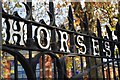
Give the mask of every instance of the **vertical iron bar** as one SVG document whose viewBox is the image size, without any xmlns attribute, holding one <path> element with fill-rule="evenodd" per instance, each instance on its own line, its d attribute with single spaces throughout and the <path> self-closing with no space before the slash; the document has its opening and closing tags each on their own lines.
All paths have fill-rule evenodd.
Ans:
<svg viewBox="0 0 120 80">
<path fill-rule="evenodd" d="M 120 42 L 120 17 L 119 17 L 117 24 L 116 24 L 116 36 L 117 36 L 117 41 Z M 119 56 L 120 57 L 120 43 L 117 44 L 117 47 L 118 47 L 118 53 L 119 53 L 118 60 L 120 60 Z M 119 69 L 120 68 L 120 65 L 119 64 L 120 64 L 120 61 L 116 63 L 118 64 L 119 67 L 118 69 L 119 69 L 119 78 L 120 78 L 120 69 Z M 120 8 L 120 0 L 118 4 Z M 119 9 L 119 12 L 120 12 L 120 9 Z M 119 16 L 120 16 L 120 13 L 119 13 Z"/>
<path fill-rule="evenodd" d="M 104 69 L 104 65 L 102 65 L 102 68 L 103 80 L 105 80 Z M 103 58 L 101 56 L 101 61 L 103 64 Z"/>
<path fill-rule="evenodd" d="M 119 78 L 120 80 L 120 64 L 119 66 L 120 62 L 120 61 L 117 61 L 118 68 L 118 72 Z M 117 60 L 119 60 L 120 58 L 119 59 L 119 55 L 116 51 L 117 56 Z"/>
<path fill-rule="evenodd" d="M 91 38 L 87 36 L 84 36 L 84 42 L 86 46 L 87 50 L 87 54 L 92 54 L 91 47 L 91 43 L 90 42 Z M 89 35 L 89 31 L 88 24 L 89 26 L 88 22 L 87 13 L 85 11 L 84 16 L 83 22 L 84 28 L 84 33 L 88 35 Z"/>
<path fill-rule="evenodd" d="M 27 25 L 27 46 L 29 47 L 33 46 L 31 45 L 32 41 L 32 25 L 33 24 L 29 23 Z M 32 51 L 29 50 L 29 61 L 31 65 L 32 55 Z M 32 2 L 27 2 L 27 4 L 30 8 L 32 11 Z M 32 13 L 31 11 L 30 20 L 32 20 Z"/>
<path fill-rule="evenodd" d="M 116 80 L 116 78 L 115 67 L 114 62 L 114 58 L 112 58 L 112 62 L 113 72 L 113 76 L 114 80 Z"/>
<path fill-rule="evenodd" d="M 31 65 L 32 57 L 32 51 L 29 50 L 29 61 Z"/>
<path fill-rule="evenodd" d="M 74 34 L 70 34 L 70 50 L 73 54 L 75 51 L 75 45 Z"/>
<path fill-rule="evenodd" d="M 102 38 L 101 26 L 100 23 L 99 19 L 97 19 L 97 27 L 96 25 L 98 33 L 98 37 Z M 103 51 L 103 47 L 102 40 L 99 39 L 98 42 L 99 42 L 99 46 L 100 56 L 102 56 L 104 56 Z M 104 69 L 104 65 L 102 65 L 102 68 L 103 80 L 105 80 Z M 103 58 L 101 57 L 101 61 L 103 64 Z"/>
<path fill-rule="evenodd" d="M 72 76 L 76 75 L 76 69 L 75 64 L 76 66 L 75 61 L 73 56 L 72 59 L 72 63 L 73 67 L 72 72 Z"/>
<path fill-rule="evenodd" d="M 98 80 L 99 76 L 98 78 L 98 68 L 95 69 L 96 73 L 96 80 Z M 97 66 L 96 56 L 95 58 L 94 56 L 95 64 Z"/>
<path fill-rule="evenodd" d="M 114 42 L 110 42 L 109 41 L 111 53 L 112 60 L 116 59 L 115 58 L 114 51 L 114 46 L 115 48 Z M 113 41 L 112 34 L 112 32 L 106 24 L 107 33 L 108 31 L 109 40 L 112 40 Z M 116 80 L 115 67 L 113 60 L 112 63 L 113 65 L 112 64 L 113 70 L 113 75 L 115 80 Z"/>
<path fill-rule="evenodd" d="M 57 51 L 58 49 L 57 50 L 56 38 L 56 30 L 54 28 L 51 32 L 51 42 L 52 40 L 51 48 L 53 51 Z"/>
<path fill-rule="evenodd" d="M 53 51 L 57 51 L 56 38 L 56 29 L 52 29 L 54 30 L 51 30 L 51 38 L 52 42 L 51 47 Z M 55 20 L 54 9 L 54 5 L 52 1 L 50 0 L 49 5 L 49 10 L 53 17 L 54 18 L 49 20 L 54 20 L 54 24 L 53 22 L 52 26 L 55 26 Z M 56 80 L 57 76 L 57 73 L 56 70 L 57 72 L 56 67 L 56 63 L 57 65 L 56 60 L 55 58 L 53 63 L 54 67 L 54 80 Z M 51 21 L 50 22 L 51 24 Z"/>
<path fill-rule="evenodd" d="M 83 61 L 82 56 L 80 56 L 81 68 L 81 72 L 83 72 Z M 82 77 L 79 79 L 83 79 L 83 75 Z"/>
<path fill-rule="evenodd" d="M 73 23 L 73 18 L 72 9 L 70 5 L 69 7 L 68 15 L 69 25 L 69 30 L 74 31 L 75 31 Z M 73 54 L 75 51 L 75 46 L 74 33 L 73 33 L 71 34 L 70 35 L 70 50 Z M 76 75 L 76 69 L 75 65 L 76 65 L 74 58 L 75 57 L 72 57 L 72 61 L 73 69 L 72 70 L 73 76 Z"/>
<path fill-rule="evenodd" d="M 33 46 L 31 45 L 32 33 L 32 25 L 33 24 L 29 23 L 27 25 L 27 46 L 29 47 Z M 30 50 L 29 52 L 29 62 L 31 63 L 32 56 L 32 52 Z M 27 4 L 30 8 L 31 10 L 32 8 L 32 2 L 29 2 L 28 0 Z M 32 20 L 32 16 L 31 16 L 30 15 L 30 20 Z M 32 12 L 31 14 L 32 15 Z"/>
<path fill-rule="evenodd" d="M 107 70 L 108 76 L 107 74 L 108 78 L 109 80 L 110 78 L 110 67 L 109 63 L 108 63 L 107 64 L 108 69 L 107 67 L 108 71 Z M 109 58 L 107 58 L 107 62 L 110 62 L 109 61 Z"/>
<path fill-rule="evenodd" d="M 55 20 L 54 9 L 54 5 L 52 0 L 49 0 L 49 10 L 53 17 L 53 21 L 54 20 L 52 27 L 53 26 L 57 25 L 55 24 Z"/>
<path fill-rule="evenodd" d="M 89 70 L 91 68 L 90 59 L 91 58 L 87 57 L 88 61 L 89 64 L 88 65 Z M 92 71 L 89 71 L 88 76 L 89 76 L 89 80 L 91 80 L 91 73 L 90 72 Z"/>
<path fill-rule="evenodd" d="M 91 45 L 91 41 L 90 43 L 91 39 L 89 36 L 84 36 L 84 42 L 86 46 L 86 54 L 90 54 L 88 55 L 92 54 Z M 85 11 L 83 21 L 84 30 L 84 33 L 87 35 L 89 35 L 89 31 L 88 24 L 89 26 L 88 22 L 87 13 Z M 89 57 L 86 57 L 86 61 L 88 66 L 88 68 L 90 68 L 90 64 L 91 66 L 89 59 Z M 89 71 L 88 76 L 89 74 L 89 79 L 91 80 L 91 75 Z"/>
<path fill-rule="evenodd" d="M 18 80 L 18 65 L 17 60 L 17 56 L 15 54 L 14 59 L 14 66 L 15 76 L 15 80 Z"/>
<path fill-rule="evenodd" d="M 43 80 L 45 80 L 45 55 L 43 53 L 42 58 L 42 68 L 43 72 L 42 70 L 42 76 Z"/>
<path fill-rule="evenodd" d="M 74 35 L 75 34 L 70 34 L 70 50 L 73 54 L 75 50 L 75 48 Z M 74 57 L 72 57 L 72 59 L 73 71 L 72 70 L 74 76 L 75 74 L 76 76 L 76 69 L 75 65 L 76 65 Z"/>
<path fill-rule="evenodd" d="M 54 59 L 54 80 L 58 79 L 57 78 L 57 74 L 56 65 L 56 59 Z"/>
<path fill-rule="evenodd" d="M 52 41 L 51 48 L 53 51 L 57 51 L 56 38 L 56 29 L 52 29 L 51 32 L 51 39 Z M 54 5 L 52 1 L 50 0 L 49 5 L 49 10 L 52 15 L 54 19 L 50 19 L 50 20 L 54 20 L 54 24 L 53 22 L 52 26 L 55 26 L 55 20 L 54 9 Z M 54 80 L 58 79 L 57 78 L 57 73 L 56 66 L 57 62 L 56 64 L 56 60 L 55 57 L 53 62 L 54 68 Z M 51 24 L 51 21 L 50 22 Z"/>
<path fill-rule="evenodd" d="M 32 37 L 32 25 L 33 24 L 29 23 L 27 25 L 27 39 L 31 39 Z M 32 2 L 27 2 L 27 4 L 30 8 L 31 10 L 32 8 Z M 32 20 L 32 16 L 31 16 L 30 15 L 30 20 Z M 28 43 L 28 46 L 32 45 L 30 44 L 32 43 Z M 32 12 L 31 14 L 32 15 Z"/>
</svg>

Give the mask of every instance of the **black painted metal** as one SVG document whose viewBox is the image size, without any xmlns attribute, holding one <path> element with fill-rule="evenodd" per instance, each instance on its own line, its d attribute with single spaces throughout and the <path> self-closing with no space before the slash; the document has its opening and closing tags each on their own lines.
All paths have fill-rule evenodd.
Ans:
<svg viewBox="0 0 120 80">
<path fill-rule="evenodd" d="M 18 80 L 18 67 L 17 56 L 15 56 L 14 59 L 14 67 L 15 75 L 15 79 Z"/>
<path fill-rule="evenodd" d="M 120 79 L 120 67 L 119 69 L 120 65 L 118 60 L 117 62 L 118 68 L 118 73 Z M 118 53 L 117 55 L 117 60 L 118 58 Z M 117 52 L 116 51 L 116 53 L 117 53 Z"/>
<path fill-rule="evenodd" d="M 32 80 L 35 80 L 35 75 L 34 75 L 31 65 L 29 63 L 28 60 L 25 59 L 25 57 L 20 53 L 16 50 L 11 48 L 8 48 L 8 47 L 2 46 L 2 50 L 12 55 L 11 55 L 16 57 L 17 56 L 17 59 L 21 64 L 25 71 L 28 79 L 28 80 L 31 80 L 32 79 Z M 17 73 L 15 74 L 16 76 L 15 80 L 17 80 Z M 16 60 L 16 59 L 15 60 Z M 16 65 L 16 64 L 15 64 Z M 17 66 L 16 67 L 17 67 Z M 17 69 L 17 68 L 16 68 Z M 17 71 L 16 72 L 17 72 Z"/>
<path fill-rule="evenodd" d="M 102 35 L 100 23 L 98 19 L 97 20 L 97 25 L 98 37 L 102 38 Z M 100 54 L 102 56 L 104 56 L 103 51 L 103 44 L 101 44 L 102 42 L 102 40 L 98 40 L 99 44 Z M 104 65 L 102 65 L 102 68 L 103 80 L 105 80 L 104 71 Z M 103 58 L 101 58 L 101 62 L 103 63 Z"/>
<path fill-rule="evenodd" d="M 96 80 L 98 80 L 98 68 L 94 69 L 96 70 L 95 73 L 96 71 L 95 75 L 96 73 Z M 94 57 L 95 65 L 97 65 L 96 57 L 95 59 Z"/>
<path fill-rule="evenodd" d="M 2 18 L 4 18 L 7 26 L 8 31 L 5 32 L 9 34 L 10 37 L 10 33 L 9 30 L 11 26 L 10 25 L 9 19 L 10 19 L 17 22 L 16 24 L 17 28 L 20 28 L 20 26 L 19 22 L 24 22 L 22 23 L 27 24 L 27 39 L 28 39 L 24 46 L 20 46 L 19 44 L 19 40 L 15 45 L 8 42 L 9 41 L 9 37 L 8 38 L 5 43 L 7 43 L 2 45 L 2 51 L 6 52 L 12 55 L 15 59 L 14 58 L 15 64 L 14 63 L 15 69 L 15 80 L 18 80 L 18 65 L 17 61 L 19 61 L 23 67 L 26 73 L 28 80 L 36 80 L 36 71 L 35 73 L 37 63 L 39 63 L 39 60 L 41 56 L 42 58 L 42 66 L 41 66 L 43 69 L 42 74 L 43 80 L 45 80 L 45 55 L 49 55 L 54 61 L 53 60 L 54 66 L 54 80 L 64 80 L 68 79 L 67 75 L 66 64 L 66 58 L 68 57 L 72 57 L 72 67 L 73 65 L 72 74 L 73 74 L 71 78 L 71 79 L 78 78 L 81 80 L 83 80 L 87 73 L 87 78 L 92 80 L 93 76 L 93 74 L 91 74 L 92 70 L 96 69 L 95 70 L 95 75 L 97 80 L 99 80 L 99 67 L 102 67 L 102 79 L 105 80 L 105 67 L 107 64 L 108 74 L 108 80 L 110 79 L 110 67 L 112 62 L 112 64 L 114 80 L 120 79 L 120 24 L 117 23 L 116 25 L 116 29 L 115 33 L 118 39 L 117 40 L 113 40 L 112 36 L 112 32 L 110 30 L 108 26 L 106 26 L 106 28 L 108 35 L 109 39 L 107 39 L 103 38 L 101 33 L 101 28 L 99 20 L 97 19 L 97 26 L 98 37 L 97 37 L 90 35 L 88 27 L 88 21 L 87 16 L 85 11 L 84 18 L 85 19 L 81 22 L 84 24 L 84 33 L 80 33 L 75 30 L 74 25 L 73 16 L 71 6 L 69 6 L 68 21 L 69 19 L 69 30 L 63 29 L 59 27 L 54 27 L 56 26 L 55 21 L 54 7 L 53 2 L 50 2 L 49 5 L 49 9 L 48 14 L 50 18 L 50 24 L 48 25 L 47 26 L 43 19 L 39 21 L 41 22 L 35 22 L 32 16 L 32 5 L 31 7 L 32 2 L 28 2 L 27 4 L 23 3 L 25 5 L 27 12 L 27 14 L 26 19 L 21 18 L 16 11 L 13 16 L 8 14 L 3 10 L 2 14 Z M 51 50 L 39 49 L 36 45 L 36 44 L 32 38 L 32 25 L 37 26 L 37 27 L 42 26 L 46 28 L 51 31 Z M 57 44 L 56 37 L 56 32 L 59 30 L 64 31 L 68 33 L 70 36 L 70 51 L 72 52 L 63 52 L 59 51 L 59 48 Z M 87 50 L 86 54 L 80 54 L 76 53 L 75 42 L 74 37 L 75 39 L 75 35 L 79 35 L 84 36 L 84 42 L 87 48 Z M 92 38 L 98 40 L 99 44 L 100 56 L 96 56 L 92 55 L 92 49 L 91 51 L 92 46 L 91 41 Z M 112 53 L 111 57 L 107 57 L 103 52 L 104 45 L 102 44 L 106 41 L 107 43 L 108 41 L 110 45 L 111 55 Z M 81 72 L 78 74 L 76 74 L 76 67 L 75 57 L 78 56 L 79 56 L 81 68 Z M 19 52 L 18 51 L 21 50 L 25 50 L 29 52 L 29 59 L 27 59 Z M 83 58 L 84 56 L 86 59 L 85 63 L 86 62 L 88 66 L 87 69 L 84 69 L 84 65 Z M 33 51 L 37 51 L 40 53 L 36 55 L 36 56 L 32 58 L 32 53 Z M 116 44 L 117 45 L 119 52 L 117 53 L 116 51 L 116 55 L 113 53 L 115 52 L 114 50 Z M 116 63 L 117 61 L 118 74 L 119 74 L 117 78 L 115 71 L 116 72 Z M 57 57 L 56 54 L 64 54 L 64 56 L 60 58 Z M 101 63 L 98 63 L 97 60 L 100 59 Z M 106 59 L 107 61 L 108 62 L 104 62 L 103 59 Z M 92 57 L 94 59 L 92 63 L 91 61 Z M 92 65 L 90 64 L 94 63 L 96 64 Z M 117 54 L 117 57 L 114 56 L 116 56 Z"/>
</svg>

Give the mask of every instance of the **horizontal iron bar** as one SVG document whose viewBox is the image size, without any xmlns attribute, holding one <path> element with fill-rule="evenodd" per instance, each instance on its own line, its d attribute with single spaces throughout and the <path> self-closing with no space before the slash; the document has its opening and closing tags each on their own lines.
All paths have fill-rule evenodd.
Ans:
<svg viewBox="0 0 120 80">
<path fill-rule="evenodd" d="M 64 56 L 68 56 L 71 57 L 80 56 L 90 57 L 97 58 L 105 58 L 112 59 L 116 59 L 116 58 L 104 56 L 97 56 L 86 54 L 81 54 L 68 52 L 55 51 L 51 50 L 40 49 L 36 49 L 24 47 L 20 47 L 9 45 L 10 46 L 6 45 L 1 46 L 4 47 L 4 46 L 7 47 L 11 48 L 9 47 L 16 49 L 28 50 L 35 51 L 42 51 L 42 53 L 45 52 L 50 53 L 63 54 L 68 54 Z"/>
</svg>

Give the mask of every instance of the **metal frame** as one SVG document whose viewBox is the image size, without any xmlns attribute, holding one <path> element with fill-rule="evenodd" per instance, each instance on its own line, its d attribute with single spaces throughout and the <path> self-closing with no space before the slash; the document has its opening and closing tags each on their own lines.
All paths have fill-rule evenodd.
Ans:
<svg viewBox="0 0 120 80">
<path fill-rule="evenodd" d="M 2 51 L 6 52 L 14 56 L 15 66 L 14 64 L 15 70 L 15 80 L 18 80 L 18 67 L 17 61 L 19 61 L 23 67 L 26 73 L 28 80 L 36 80 L 35 75 L 36 75 L 35 72 L 36 66 L 39 61 L 40 57 L 46 55 L 51 55 L 49 56 L 53 59 L 55 59 L 54 66 L 58 67 L 54 69 L 56 71 L 57 69 L 58 73 L 58 77 L 56 76 L 56 72 L 54 72 L 54 78 L 55 80 L 58 79 L 58 80 L 65 79 L 65 80 L 70 78 L 67 77 L 66 68 L 66 61 L 65 61 L 67 57 L 72 57 L 73 65 L 73 75 L 71 78 L 71 79 L 78 78 L 82 80 L 85 79 L 82 77 L 86 74 L 88 74 L 88 78 L 91 79 L 92 79 L 92 74 L 90 73 L 94 68 L 96 71 L 96 79 L 98 80 L 98 67 L 102 66 L 103 80 L 105 80 L 104 69 L 104 65 L 108 64 L 107 65 L 108 70 L 110 68 L 110 64 L 112 61 L 113 66 L 111 67 L 113 67 L 114 79 L 117 80 L 117 78 L 115 72 L 115 67 L 114 62 L 117 62 L 118 68 L 119 78 L 120 80 L 120 57 L 119 59 L 120 53 L 120 26 L 117 22 L 116 29 L 116 35 L 118 39 L 119 40 L 115 41 L 112 38 L 112 33 L 109 28 L 110 27 L 106 26 L 106 29 L 108 33 L 109 39 L 104 39 L 102 36 L 101 32 L 101 28 L 99 20 L 97 20 L 97 25 L 98 37 L 97 37 L 90 35 L 88 28 L 88 22 L 86 14 L 86 12 L 85 11 L 83 22 L 81 22 L 85 25 L 83 25 L 85 33 L 77 32 L 76 31 L 74 28 L 73 21 L 73 16 L 71 6 L 69 6 L 68 21 L 69 19 L 69 30 L 63 29 L 59 27 L 56 27 L 55 21 L 54 8 L 53 2 L 49 2 L 49 9 L 48 13 L 50 18 L 50 25 L 46 25 L 43 20 L 39 23 L 34 21 L 32 17 L 32 10 L 31 12 L 32 5 L 31 7 L 32 2 L 27 2 L 27 4 L 23 3 L 25 6 L 27 11 L 27 15 L 26 19 L 24 19 L 18 16 L 16 12 L 15 15 L 11 15 L 7 14 L 3 9 L 2 15 L 2 19 L 3 17 L 6 21 L 7 27 L 10 24 L 8 20 L 10 19 L 21 22 L 24 22 L 24 24 L 27 24 L 27 29 L 28 29 L 26 46 L 15 45 L 11 44 L 3 44 L 2 47 Z M 51 30 L 51 42 L 51 50 L 46 50 L 37 48 L 33 39 L 32 38 L 32 25 L 46 27 Z M 56 36 L 55 32 L 59 30 L 64 31 L 70 34 L 70 51 L 72 52 L 64 52 L 58 51 L 57 47 Z M 75 42 L 74 35 L 80 35 L 84 36 L 85 42 L 86 48 L 87 46 L 87 51 L 85 55 L 81 54 L 75 53 Z M 79 55 L 81 63 L 81 67 L 83 67 L 83 64 L 82 57 L 85 57 L 89 65 L 89 68 L 83 71 L 79 74 L 78 75 L 74 72 L 76 71 L 75 66 L 75 62 L 74 57 Z M 98 40 L 100 53 L 100 56 L 97 56 L 91 55 L 92 51 L 91 48 L 91 44 L 90 42 L 92 38 Z M 106 41 L 110 43 L 110 48 L 112 55 L 111 57 L 106 57 L 103 52 L 103 44 L 100 44 L 105 41 Z M 29 51 L 29 60 L 24 57 L 19 51 L 20 50 L 25 50 Z M 115 58 L 114 51 L 114 46 L 117 45 L 119 51 L 118 53 L 117 58 Z M 43 60 L 43 73 L 42 75 L 44 80 L 45 78 L 45 72 L 44 57 L 42 58 Z M 37 51 L 41 53 L 32 58 L 32 56 L 32 51 Z M 91 65 L 90 58 L 94 58 L 95 65 Z M 63 54 L 64 56 L 59 59 L 56 55 L 57 54 Z M 101 64 L 97 64 L 96 59 L 98 59 L 98 57 L 101 61 Z M 103 59 L 107 59 L 107 62 L 103 62 Z M 110 79 L 110 73 L 109 74 L 108 73 Z M 111 60 L 110 62 L 109 60 L 110 58 Z M 109 70 L 107 71 L 111 72 Z"/>
</svg>

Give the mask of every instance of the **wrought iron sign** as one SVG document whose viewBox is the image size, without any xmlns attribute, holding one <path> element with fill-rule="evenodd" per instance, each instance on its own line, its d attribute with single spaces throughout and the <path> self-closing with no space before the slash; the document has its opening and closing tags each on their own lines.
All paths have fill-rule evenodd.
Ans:
<svg viewBox="0 0 120 80">
<path fill-rule="evenodd" d="M 87 50 L 88 50 L 86 46 L 89 45 L 85 43 L 86 38 L 85 40 L 84 38 L 88 35 L 82 33 L 76 32 L 76 30 L 74 28 L 73 23 L 72 10 L 70 6 L 69 7 L 69 13 L 68 18 L 70 23 L 69 24 L 69 30 L 61 29 L 55 26 L 49 25 L 51 26 L 44 24 L 38 23 L 36 24 L 35 22 L 31 22 L 31 26 L 30 26 L 32 31 L 32 35 L 31 39 L 33 39 L 33 42 L 31 44 L 37 43 L 35 45 L 37 48 L 50 50 L 51 48 L 52 43 L 57 43 L 61 45 L 57 45 L 54 47 L 59 47 L 58 51 L 67 52 L 71 52 L 70 47 L 69 45 L 68 47 L 69 42 L 73 43 L 79 47 L 78 49 L 74 48 L 78 51 L 76 52 L 79 53 L 86 54 Z M 13 19 L 13 20 L 6 18 L 5 21 L 7 27 L 5 31 L 5 35 L 4 40 L 5 38 L 5 43 L 7 44 L 22 45 L 26 45 L 26 43 L 28 39 L 29 38 L 27 34 L 28 34 L 29 28 L 27 28 L 27 24 L 26 23 L 31 21 L 23 22 L 20 21 L 24 20 L 23 21 L 25 20 L 23 19 L 19 16 L 17 12 L 14 13 L 14 14 L 16 18 L 20 18 L 20 20 L 18 19 Z M 99 45 L 99 39 L 96 39 L 92 36 L 88 36 L 91 37 L 91 40 L 89 41 L 92 47 L 92 53 L 95 55 L 100 55 L 99 52 L 99 47 L 101 43 Z M 103 47 L 104 52 L 107 52 L 107 55 L 110 56 L 111 56 L 111 47 L 110 42 L 106 42 L 104 38 L 104 41 L 102 41 Z M 54 21 L 54 18 L 49 11 L 48 13 L 50 17 L 51 23 L 55 22 Z M 98 34 L 102 33 L 99 31 L 100 25 L 99 19 L 98 21 L 97 27 L 98 29 Z M 54 35 L 54 37 L 58 39 L 58 41 L 51 41 L 52 39 L 52 35 Z M 106 26 L 107 31 L 111 34 L 111 33 L 110 29 Z M 9 15 L 3 11 L 3 17 L 7 17 L 4 15 Z M 53 29 L 55 29 L 55 33 L 53 34 L 52 33 Z M 85 14 L 85 18 L 87 18 L 86 13 Z M 87 30 L 88 26 L 84 29 Z M 88 25 L 87 23 L 84 25 Z M 28 7 L 27 4 L 26 6 Z M 69 39 L 72 38 L 74 39 Z M 39 26 L 36 26 L 37 25 Z"/>
<path fill-rule="evenodd" d="M 54 64 L 57 65 L 58 69 L 59 78 L 66 74 L 67 73 L 63 71 L 65 74 L 61 74 L 60 72 L 65 69 L 64 62 L 66 57 L 62 58 L 63 62 L 60 63 L 59 58 L 54 54 L 52 53 L 64 53 L 62 54 L 71 53 L 67 57 L 72 54 L 78 55 L 81 57 L 83 55 L 88 57 L 86 54 L 92 55 L 96 58 L 95 56 L 98 55 L 101 59 L 101 63 L 102 61 L 103 62 L 103 56 L 107 57 L 107 59 L 109 63 L 108 57 L 112 59 L 115 60 L 114 50 L 115 50 L 115 44 L 118 48 L 119 54 L 120 52 L 120 26 L 117 22 L 116 26 L 116 30 L 114 31 L 117 38 L 118 39 L 114 40 L 113 41 L 112 32 L 106 24 L 106 28 L 108 35 L 108 37 L 105 36 L 104 38 L 102 35 L 101 28 L 99 19 L 97 19 L 97 24 L 96 26 L 97 30 L 97 34 L 93 33 L 90 33 L 88 27 L 88 21 L 87 16 L 85 11 L 84 16 L 83 22 L 82 20 L 81 23 L 83 23 L 84 30 L 83 32 L 79 31 L 77 31 L 74 27 L 74 21 L 71 6 L 69 6 L 68 17 L 69 24 L 69 28 L 67 30 L 64 25 L 64 27 L 57 27 L 55 23 L 55 19 L 53 2 L 49 2 L 49 11 L 47 12 L 50 18 L 50 24 L 48 25 L 45 23 L 43 19 L 38 22 L 34 21 L 33 16 L 32 18 L 31 2 L 26 3 L 28 4 L 23 3 L 21 4 L 24 4 L 26 9 L 26 14 L 27 12 L 26 18 L 23 18 L 19 16 L 18 12 L 14 12 L 13 16 L 9 14 L 4 11 L 4 9 L 2 9 L 2 18 L 4 19 L 5 31 L 3 49 L 1 50 L 9 52 L 11 54 L 15 57 L 15 61 L 19 60 L 26 72 L 28 78 L 31 80 L 31 78 L 33 78 L 32 80 L 35 80 L 35 69 L 36 65 L 38 62 L 41 55 L 43 55 L 42 53 L 37 55 L 34 59 L 32 59 L 31 54 L 32 54 L 31 51 L 38 51 L 43 52 L 47 51 L 49 52 L 43 54 L 48 54 L 53 58 L 55 58 Z M 27 59 L 17 52 L 15 51 L 20 49 L 23 50 L 28 50 L 29 52 L 30 65 L 29 63 L 27 63 Z M 103 63 L 102 63 L 102 68 L 104 74 L 104 68 Z M 17 72 L 15 72 L 15 77 L 16 79 L 17 80 Z M 45 76 L 44 72 L 44 68 L 42 76 L 44 77 Z M 44 61 L 42 62 L 42 66 L 44 66 Z M 16 67 L 17 65 L 17 61 L 15 65 Z M 62 66 L 61 67 L 62 63 L 63 63 L 64 65 Z M 17 70 L 17 67 L 14 68 L 16 69 L 15 71 Z M 75 65 L 75 63 L 72 64 Z M 106 63 L 104 64 L 109 64 L 107 63 Z M 41 59 L 44 60 L 43 58 Z M 83 63 L 82 61 L 80 62 Z M 83 66 L 82 64 L 80 65 Z M 27 68 L 28 66 L 28 70 Z"/>
</svg>

